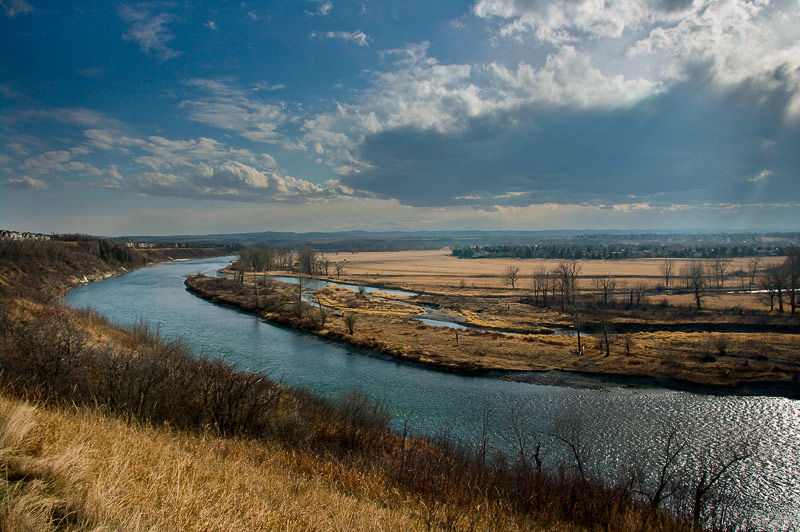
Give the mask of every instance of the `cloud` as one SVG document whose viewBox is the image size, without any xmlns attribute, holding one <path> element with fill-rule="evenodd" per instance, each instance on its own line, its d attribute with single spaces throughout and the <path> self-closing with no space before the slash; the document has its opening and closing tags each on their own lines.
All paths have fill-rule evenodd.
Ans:
<svg viewBox="0 0 800 532">
<path fill-rule="evenodd" d="M 229 161 L 214 166 L 186 168 L 179 172 L 144 172 L 123 183 L 123 187 L 148 195 L 183 197 L 198 199 L 227 200 L 243 202 L 275 202 L 304 203 L 324 201 L 345 195 L 346 189 L 336 186 L 321 186 L 308 181 L 252 167 L 236 161 Z"/>
<path fill-rule="evenodd" d="M 479 121 L 508 120 L 513 126 L 515 112 L 531 109 L 614 109 L 626 107 L 662 91 L 661 85 L 640 79 L 629 80 L 622 76 L 608 77 L 592 65 L 589 56 L 570 47 L 566 47 L 548 56 L 545 62 L 538 68 L 522 61 L 512 69 L 499 63 L 473 66 L 468 64 L 443 64 L 428 54 L 429 43 L 423 42 L 380 52 L 381 57 L 392 67 L 381 72 L 373 72 L 370 84 L 353 104 L 336 103 L 336 111 L 307 119 L 302 127 L 304 143 L 309 146 L 321 145 L 327 162 L 344 175 L 369 165 L 358 156 L 358 148 L 367 136 L 390 130 L 405 128 L 449 134 L 462 133 Z"/>
<path fill-rule="evenodd" d="M 351 154 L 359 164 L 341 176 L 342 184 L 383 199 L 396 198 L 401 204 L 419 207 L 468 206 L 486 208 L 551 203 L 595 204 L 647 204 L 654 205 L 692 202 L 723 203 L 800 201 L 800 193 L 796 185 L 800 163 L 800 131 L 784 132 L 777 144 L 769 148 L 752 142 L 751 131 L 781 131 L 773 116 L 751 115 L 751 110 L 730 101 L 707 107 L 708 94 L 696 94 L 692 85 L 680 90 L 653 96 L 633 106 L 614 109 L 544 109 L 533 106 L 469 118 L 460 129 L 445 130 L 409 125 L 378 130 L 365 136 Z M 769 181 L 751 182 L 741 178 L 748 175 L 760 176 L 764 167 L 770 168 Z"/>
<path fill-rule="evenodd" d="M 32 109 L 11 111 L 5 114 L 2 120 L 11 123 L 37 121 L 53 121 L 76 125 L 84 127 L 96 127 L 117 128 L 121 126 L 121 123 L 115 119 L 109 117 L 105 114 L 94 110 L 82 108 L 47 108 L 45 109 Z"/>
<path fill-rule="evenodd" d="M 362 47 L 368 47 L 369 45 L 370 37 L 360 30 L 353 31 L 355 32 L 337 31 L 331 31 L 319 33 L 313 31 L 310 35 L 310 39 L 319 38 L 339 39 L 347 42 L 353 42 Z"/>
<path fill-rule="evenodd" d="M 144 53 L 155 56 L 163 61 L 176 57 L 182 53 L 169 47 L 168 44 L 174 37 L 168 26 L 172 23 L 178 21 L 177 17 L 169 13 L 161 13 L 154 15 L 150 12 L 150 4 L 138 4 L 134 6 L 123 5 L 118 8 L 118 15 L 129 25 L 122 39 L 136 42 Z"/>
<path fill-rule="evenodd" d="M 276 143 L 281 141 L 282 137 L 277 128 L 286 120 L 282 104 L 263 103 L 252 99 L 245 92 L 222 81 L 205 79 L 194 79 L 189 82 L 190 86 L 199 88 L 205 93 L 202 97 L 181 102 L 181 108 L 186 109 L 190 120 L 207 124 L 223 129 L 234 131 L 253 142 Z"/>
<path fill-rule="evenodd" d="M 760 171 L 759 173 L 748 178 L 748 181 L 753 182 L 759 182 L 763 181 L 769 177 L 773 172 L 767 169 Z"/>
<path fill-rule="evenodd" d="M 10 0 L 6 1 L 0 1 L 0 6 L 8 17 L 14 17 L 19 14 L 27 14 L 33 11 L 33 6 L 24 0 Z"/>
<path fill-rule="evenodd" d="M 206 22 L 205 21 L 204 26 L 212 30 L 216 31 L 220 28 L 218 28 L 216 22 L 212 20 L 210 20 Z"/>
<path fill-rule="evenodd" d="M 49 188 L 46 182 L 27 176 L 23 176 L 15 178 L 11 178 L 5 181 L 3 184 L 6 188 L 13 190 L 45 190 Z"/>
<path fill-rule="evenodd" d="M 317 9 L 314 11 L 305 11 L 310 16 L 327 16 L 334 7 L 332 3 L 328 0 L 311 0 L 318 5 Z"/>
<path fill-rule="evenodd" d="M 707 78 L 724 91 L 735 90 L 747 83 L 755 102 L 763 95 L 777 92 L 785 95 L 784 115 L 791 120 L 800 119 L 800 4 L 794 1 L 697 0 L 664 0 L 657 2 L 642 0 L 621 0 L 610 2 L 599 8 L 594 0 L 478 0 L 473 8 L 474 15 L 492 22 L 499 21 L 498 36 L 518 38 L 532 36 L 535 44 L 552 46 L 559 50 L 568 44 L 590 55 L 592 62 L 602 63 L 619 72 L 636 73 L 654 83 L 678 83 L 693 78 Z"/>
</svg>

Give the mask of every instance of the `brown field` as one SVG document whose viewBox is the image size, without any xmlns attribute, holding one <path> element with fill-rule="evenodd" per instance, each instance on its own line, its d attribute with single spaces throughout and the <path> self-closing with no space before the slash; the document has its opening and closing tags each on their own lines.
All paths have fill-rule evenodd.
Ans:
<svg viewBox="0 0 800 532">
<path fill-rule="evenodd" d="M 515 293 L 506 285 L 503 274 L 509 265 L 520 266 L 520 277 L 517 287 L 518 291 L 530 289 L 532 273 L 541 268 L 551 271 L 557 267 L 559 261 L 547 259 L 520 259 L 504 258 L 460 259 L 450 255 L 450 249 L 436 250 L 384 252 L 336 253 L 325 255 L 333 262 L 346 261 L 342 277 L 354 282 L 385 284 L 407 290 L 451 294 L 454 288 L 459 295 L 471 295 L 470 289 L 495 289 L 497 295 L 511 295 Z M 664 282 L 660 269 L 665 259 L 632 259 L 616 261 L 596 260 L 581 260 L 580 285 L 583 290 L 594 290 L 594 277 L 611 274 L 616 280 L 619 292 L 643 280 L 652 288 L 663 286 Z M 709 306 L 715 308 L 738 305 L 744 308 L 764 308 L 755 295 L 747 294 L 723 294 L 710 294 Z M 747 269 L 748 258 L 734 258 L 727 271 L 728 275 L 734 272 Z M 677 277 L 678 272 L 686 265 L 703 259 L 675 259 L 673 276 Z M 743 289 L 739 277 L 726 279 L 725 289 L 731 291 Z M 672 304 L 685 304 L 692 300 L 681 295 L 658 295 L 666 298 Z M 763 257 L 760 263 L 761 268 L 781 263 L 786 257 Z"/>
</svg>

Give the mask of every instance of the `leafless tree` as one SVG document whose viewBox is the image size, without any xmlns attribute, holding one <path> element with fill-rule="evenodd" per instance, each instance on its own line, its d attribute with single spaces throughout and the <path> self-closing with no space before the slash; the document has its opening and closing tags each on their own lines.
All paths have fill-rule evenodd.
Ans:
<svg viewBox="0 0 800 532">
<path fill-rule="evenodd" d="M 241 259 L 235 261 L 234 266 L 234 281 L 242 285 L 244 284 L 244 277 L 247 267 L 245 261 Z"/>
<path fill-rule="evenodd" d="M 764 290 L 762 297 L 766 300 L 768 299 L 771 312 L 774 308 L 774 301 L 777 300 L 778 306 L 778 312 L 784 313 L 784 297 L 786 293 L 789 280 L 787 275 L 788 271 L 783 265 L 775 265 L 763 270 L 761 277 L 761 289 Z"/>
<path fill-rule="evenodd" d="M 346 326 L 349 333 L 351 336 L 354 332 L 354 328 L 357 321 L 357 314 L 350 312 L 345 313 L 343 317 L 345 326 Z"/>
<path fill-rule="evenodd" d="M 800 249 L 796 248 L 789 253 L 782 267 L 786 270 L 785 274 L 787 281 L 786 289 L 789 300 L 791 312 L 793 316 L 796 312 L 800 295 Z"/>
<path fill-rule="evenodd" d="M 665 288 L 669 289 L 670 281 L 674 271 L 674 259 L 665 259 L 661 265 L 661 272 L 665 282 Z"/>
<path fill-rule="evenodd" d="M 576 418 L 559 418 L 555 423 L 551 432 L 551 436 L 562 443 L 567 447 L 575 462 L 575 466 L 582 481 L 586 482 L 586 470 L 585 472 L 586 461 L 588 457 L 583 436 L 583 428 L 581 422 Z"/>
<path fill-rule="evenodd" d="M 705 296 L 706 278 L 706 273 L 702 262 L 698 261 L 693 261 L 689 267 L 687 274 L 687 279 L 689 286 L 692 290 L 695 297 L 696 307 L 699 311 L 701 308 L 701 299 Z"/>
<path fill-rule="evenodd" d="M 616 287 L 616 282 L 609 272 L 598 276 L 595 280 L 595 286 L 602 296 L 602 303 L 605 307 L 608 303 L 609 296 L 613 293 Z"/>
<path fill-rule="evenodd" d="M 316 253 L 311 247 L 305 247 L 298 250 L 297 255 L 298 271 L 305 274 L 313 276 L 316 272 Z"/>
<path fill-rule="evenodd" d="M 640 281 L 631 286 L 630 297 L 630 301 L 631 305 L 641 306 L 647 303 L 647 295 L 649 288 L 645 281 Z"/>
<path fill-rule="evenodd" d="M 688 480 L 692 505 L 691 512 L 693 523 L 699 524 L 708 502 L 708 498 L 712 491 L 721 486 L 731 471 L 756 455 L 757 451 L 757 444 L 746 438 L 743 440 L 727 443 L 719 453 L 709 453 L 704 457 L 704 462 L 694 476 Z"/>
<path fill-rule="evenodd" d="M 509 447 L 516 452 L 518 462 L 526 472 L 534 469 L 537 473 L 541 473 L 542 463 L 541 443 L 531 421 L 527 406 L 511 401 L 506 408 L 506 430 L 501 433 L 501 437 Z"/>
<path fill-rule="evenodd" d="M 604 344 L 605 347 L 605 355 L 606 357 L 610 356 L 610 340 L 609 342 L 610 325 L 607 318 L 605 306 L 596 305 L 595 310 L 597 319 L 600 326 L 602 336 L 601 341 L 601 352 Z"/>
<path fill-rule="evenodd" d="M 548 304 L 548 292 L 551 280 L 551 276 L 544 266 L 539 266 L 534 272 L 532 276 L 532 289 L 535 304 L 540 304 L 545 308 Z"/>
<path fill-rule="evenodd" d="M 323 253 L 318 260 L 319 269 L 323 271 L 325 276 L 328 276 L 329 272 L 329 268 L 331 264 L 331 262 Z"/>
<path fill-rule="evenodd" d="M 581 270 L 581 266 L 574 260 L 570 259 L 559 262 L 556 271 L 558 277 L 561 294 L 561 308 L 562 314 L 568 307 L 570 310 L 575 306 L 576 300 L 577 278 Z"/>
<path fill-rule="evenodd" d="M 509 265 L 504 272 L 504 277 L 506 284 L 511 284 L 512 290 L 516 288 L 515 287 L 516 282 L 519 276 L 520 268 L 518 265 Z"/>
<path fill-rule="evenodd" d="M 344 269 L 344 261 L 338 261 L 334 263 L 334 264 L 336 272 L 337 278 L 340 277 Z"/>
<path fill-rule="evenodd" d="M 747 272 L 749 279 L 749 290 L 751 291 L 754 289 L 759 272 L 759 266 L 761 258 L 756 256 L 749 259 L 747 263 Z"/>
<path fill-rule="evenodd" d="M 711 263 L 711 269 L 714 279 L 717 292 L 720 292 L 724 286 L 725 274 L 731 263 L 731 259 L 724 257 L 716 257 Z"/>
</svg>

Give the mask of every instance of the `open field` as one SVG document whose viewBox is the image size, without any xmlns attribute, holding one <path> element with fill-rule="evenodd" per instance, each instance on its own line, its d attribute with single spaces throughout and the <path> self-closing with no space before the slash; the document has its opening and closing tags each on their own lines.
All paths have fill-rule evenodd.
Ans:
<svg viewBox="0 0 800 532">
<path fill-rule="evenodd" d="M 254 304 L 253 276 L 247 274 L 243 286 L 200 278 L 189 278 L 186 286 L 204 297 L 257 312 L 271 320 L 386 355 L 447 370 L 465 373 L 501 371 L 542 372 L 556 370 L 634 380 L 641 378 L 679 382 L 686 385 L 715 387 L 724 392 L 797 394 L 800 371 L 800 341 L 796 318 L 769 314 L 754 294 L 705 293 L 701 312 L 694 308 L 694 295 L 656 292 L 636 304 L 628 304 L 628 287 L 645 279 L 653 288 L 663 281 L 660 271 L 662 260 L 580 261 L 578 305 L 572 310 L 561 307 L 554 301 L 545 306 L 532 302 L 529 277 L 518 279 L 516 290 L 506 285 L 503 275 L 508 265 L 519 265 L 524 276 L 539 268 L 554 269 L 558 261 L 495 259 L 458 259 L 439 249 L 434 251 L 328 254 L 329 261 L 345 263 L 341 277 L 322 277 L 350 283 L 404 289 L 422 294 L 414 297 L 390 296 L 386 302 L 336 286 L 319 289 L 313 299 L 327 308 L 298 307 L 296 286 L 259 279 L 260 306 Z M 619 282 L 607 305 L 596 304 L 595 275 L 612 274 Z M 422 312 L 478 330 L 458 330 L 423 324 L 413 316 Z M 729 268 L 746 267 L 746 258 L 733 262 Z M 761 259 L 766 264 L 779 264 L 784 258 Z M 578 354 L 577 324 L 583 332 Z M 692 261 L 675 261 L 675 270 Z"/>
<path fill-rule="evenodd" d="M 443 287 L 459 287 L 462 279 L 470 286 L 474 282 L 475 286 L 505 288 L 502 279 L 503 272 L 510 265 L 515 264 L 521 266 L 521 275 L 529 277 L 535 269 L 542 267 L 552 271 L 560 261 L 544 259 L 495 258 L 461 259 L 450 255 L 450 249 L 435 250 L 384 252 L 335 253 L 325 254 L 333 262 L 346 261 L 344 272 L 347 276 L 374 278 L 401 283 L 404 279 L 411 285 L 437 284 Z M 638 278 L 652 279 L 655 284 L 663 281 L 660 269 L 664 259 L 632 259 L 615 261 L 581 260 L 581 275 L 591 277 L 609 273 L 621 279 Z M 748 258 L 733 258 L 728 272 L 746 269 Z M 786 257 L 763 257 L 759 263 L 763 266 L 778 264 Z M 676 272 L 684 265 L 701 259 L 674 259 Z M 738 288 L 731 282 L 731 290 Z"/>
</svg>

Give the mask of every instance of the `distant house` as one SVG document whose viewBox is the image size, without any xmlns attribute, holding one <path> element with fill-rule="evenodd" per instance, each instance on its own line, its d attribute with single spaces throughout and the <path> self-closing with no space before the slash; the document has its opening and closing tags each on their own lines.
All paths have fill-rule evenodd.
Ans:
<svg viewBox="0 0 800 532">
<path fill-rule="evenodd" d="M 0 240 L 11 240 L 20 241 L 24 240 L 35 241 L 46 241 L 50 240 L 50 235 L 36 233 L 5 230 L 0 230 Z"/>
</svg>

